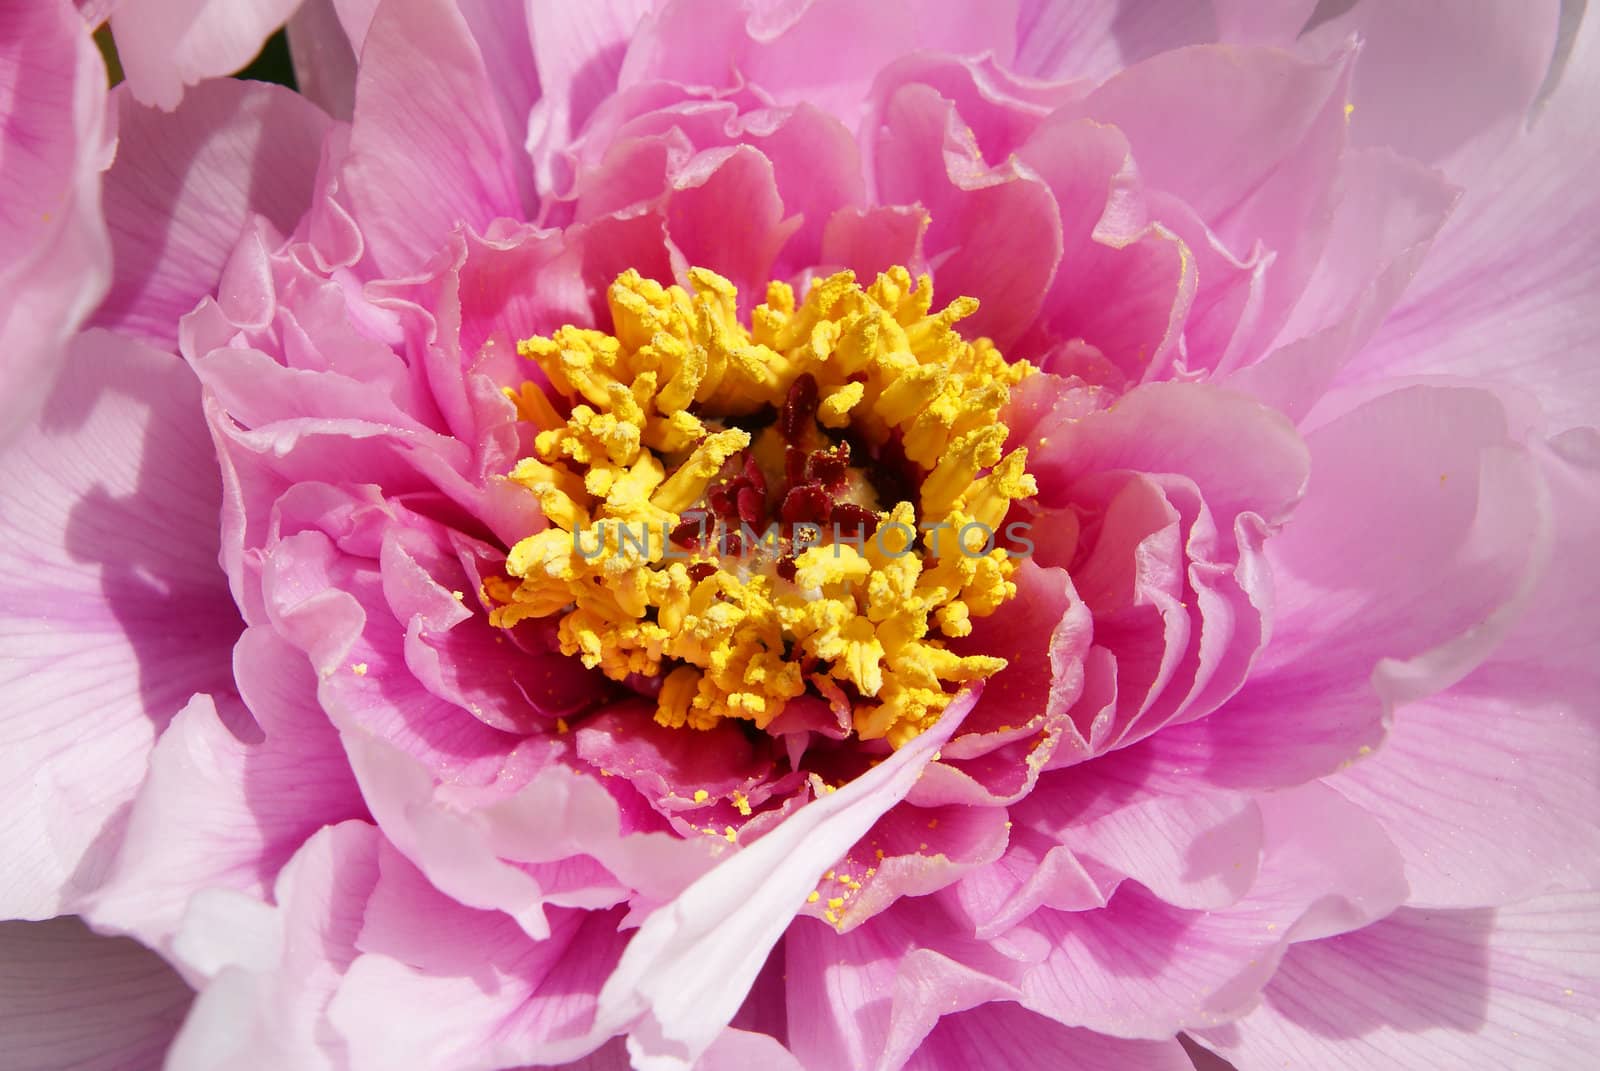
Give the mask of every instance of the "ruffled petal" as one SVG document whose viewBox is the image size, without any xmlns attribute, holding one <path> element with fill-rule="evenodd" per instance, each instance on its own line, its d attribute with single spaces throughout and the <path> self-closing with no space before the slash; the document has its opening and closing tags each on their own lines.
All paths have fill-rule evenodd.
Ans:
<svg viewBox="0 0 1600 1071">
<path fill-rule="evenodd" d="M 130 940 L 97 936 L 75 918 L 59 918 L 42 923 L 0 923 L 0 1047 L 9 1071 L 47 1071 L 67 1067 L 89 1071 L 117 1071 L 158 1066 L 192 1000 L 192 991 L 158 956 Z"/>
<path fill-rule="evenodd" d="M 8 796 L 0 826 L 5 845 L 4 914 L 49 918 L 93 887 L 121 837 L 121 814 L 142 778 L 156 735 L 194 693 L 231 690 L 227 651 L 240 626 L 216 562 L 217 476 L 212 452 L 198 416 L 198 390 L 188 369 L 175 359 L 102 331 L 79 337 L 59 388 L 35 426 L 0 455 L 0 478 L 9 490 L 0 517 L 0 570 L 10 579 L 0 597 L 5 643 L 0 787 Z"/>
</svg>

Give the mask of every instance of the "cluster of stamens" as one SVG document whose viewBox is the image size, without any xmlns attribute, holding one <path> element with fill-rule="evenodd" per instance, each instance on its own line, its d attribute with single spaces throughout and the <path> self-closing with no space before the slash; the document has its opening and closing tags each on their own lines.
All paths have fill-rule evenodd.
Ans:
<svg viewBox="0 0 1600 1071">
<path fill-rule="evenodd" d="M 703 729 L 731 716 L 765 729 L 791 700 L 810 689 L 849 715 L 859 737 L 903 743 L 935 722 L 961 684 L 997 672 L 1004 659 L 954 653 L 946 645 L 1014 594 L 1015 552 L 1002 536 L 974 549 L 960 532 L 1001 532 L 1014 501 L 1036 492 L 1022 449 L 1006 453 L 1001 413 L 1029 365 L 1007 363 L 988 340 L 966 341 L 953 326 L 977 307 L 965 298 L 932 315 L 930 282 L 897 267 L 863 290 L 847 272 L 816 282 L 800 305 L 787 284 L 771 283 L 747 330 L 738 320 L 735 288 L 712 272 L 693 270 L 688 291 L 624 273 L 607 292 L 615 333 L 572 327 L 519 343 L 519 352 L 537 363 L 550 389 L 532 380 L 510 394 L 537 431 L 534 450 L 509 476 L 538 497 L 549 526 L 513 546 L 504 575 L 484 584 L 497 626 L 558 615 L 561 648 L 618 681 L 659 680 L 657 721 Z"/>
</svg>

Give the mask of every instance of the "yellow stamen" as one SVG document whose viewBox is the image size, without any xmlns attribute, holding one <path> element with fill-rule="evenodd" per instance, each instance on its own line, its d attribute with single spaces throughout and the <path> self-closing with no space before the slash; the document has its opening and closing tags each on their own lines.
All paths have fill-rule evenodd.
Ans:
<svg viewBox="0 0 1600 1071">
<path fill-rule="evenodd" d="M 811 685 L 831 694 L 853 688 L 855 732 L 899 746 L 936 722 L 961 685 L 1002 669 L 1003 658 L 956 655 L 947 646 L 1015 593 L 1015 563 L 1002 546 L 970 546 L 999 530 L 1013 502 L 1036 493 L 1024 450 L 1004 451 L 1008 431 L 1000 419 L 1013 387 L 1035 369 L 1007 362 L 988 339 L 964 339 L 955 326 L 978 306 L 966 297 L 933 314 L 930 280 L 895 267 L 864 289 L 848 271 L 814 282 L 802 302 L 786 284 L 772 283 L 747 328 L 737 320 L 737 291 L 720 275 L 694 268 L 688 290 L 624 272 L 607 291 L 615 333 L 572 327 L 520 342 L 517 352 L 537 363 L 549 388 L 529 382 L 508 394 L 533 430 L 534 451 L 508 477 L 536 497 L 550 526 L 519 541 L 508 555 L 505 576 L 486 578 L 481 588 L 496 626 L 558 615 L 560 648 L 618 681 L 636 675 L 663 677 L 655 717 L 664 725 L 704 729 L 734 717 L 764 728 Z M 875 514 L 877 533 L 822 533 L 809 549 L 770 543 L 723 554 L 709 541 L 687 549 L 670 536 L 719 484 L 754 463 L 773 486 L 784 481 L 786 438 L 744 430 L 782 411 L 798 381 L 808 375 L 816 391 L 801 434 L 807 451 L 830 451 L 830 433 L 846 431 L 871 452 L 897 445 L 922 474 L 915 501 L 878 501 L 868 458 L 855 458 L 837 499 Z M 749 816 L 750 802 L 735 792 L 733 806 Z"/>
</svg>

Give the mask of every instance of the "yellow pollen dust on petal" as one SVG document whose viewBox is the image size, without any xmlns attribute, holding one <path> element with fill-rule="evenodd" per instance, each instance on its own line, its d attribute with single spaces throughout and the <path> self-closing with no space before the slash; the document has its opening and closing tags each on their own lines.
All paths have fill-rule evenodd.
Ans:
<svg viewBox="0 0 1600 1071">
<path fill-rule="evenodd" d="M 507 476 L 536 500 L 548 526 L 513 545 L 502 576 L 488 577 L 480 590 L 498 627 L 554 616 L 561 650 L 614 679 L 661 678 L 655 719 L 667 726 L 706 730 L 731 717 L 764 729 L 807 689 L 851 702 L 856 734 L 898 747 L 936 722 L 962 685 L 1003 669 L 1004 658 L 956 654 L 948 646 L 1015 594 L 1016 559 L 994 540 L 1014 502 L 1037 493 L 1024 449 L 1007 450 L 1002 412 L 1031 365 L 1008 362 L 988 339 L 965 339 L 956 326 L 978 308 L 975 300 L 961 297 L 934 313 L 931 281 L 896 266 L 864 288 L 849 271 L 814 281 L 802 300 L 783 282 L 772 283 L 744 326 L 732 283 L 707 270 L 690 270 L 688 286 L 663 286 L 629 270 L 608 288 L 612 331 L 570 326 L 517 344 L 540 373 L 507 392 L 534 448 Z M 796 528 L 728 550 L 701 530 L 712 493 L 740 472 L 758 468 L 768 488 L 782 486 L 798 434 L 809 456 L 848 468 L 830 487 L 837 503 L 870 514 L 876 529 L 821 530 L 803 544 Z M 908 498 L 882 499 L 869 454 L 894 447 L 919 476 Z M 812 391 L 802 429 L 783 415 L 799 386 Z M 757 512 L 776 517 L 780 502 L 766 499 Z M 749 801 L 735 793 L 734 806 L 748 816 Z"/>
</svg>

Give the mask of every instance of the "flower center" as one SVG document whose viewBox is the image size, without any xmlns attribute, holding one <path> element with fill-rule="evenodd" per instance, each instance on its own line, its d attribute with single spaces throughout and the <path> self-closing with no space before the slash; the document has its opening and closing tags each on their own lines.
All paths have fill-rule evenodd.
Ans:
<svg viewBox="0 0 1600 1071">
<path fill-rule="evenodd" d="M 953 327 L 978 306 L 965 296 L 931 315 L 931 282 L 897 266 L 863 290 L 849 271 L 815 282 L 799 307 L 789 285 L 772 282 L 748 329 L 738 321 L 735 287 L 712 271 L 691 270 L 689 291 L 625 272 L 607 291 L 615 333 L 569 326 L 519 343 L 519 353 L 538 362 L 555 396 L 530 381 L 510 395 L 535 429 L 534 450 L 509 476 L 538 497 L 549 526 L 512 547 L 503 576 L 484 584 L 498 627 L 558 615 L 561 649 L 619 681 L 659 681 L 657 721 L 706 729 L 725 718 L 744 719 L 765 730 L 791 700 L 811 690 L 850 716 L 856 735 L 900 745 L 935 722 L 961 685 L 1004 668 L 1001 657 L 956 654 L 948 645 L 1013 595 L 1018 522 L 1005 524 L 1012 502 L 1037 492 L 1022 449 L 1004 453 L 1007 428 L 999 419 L 1014 386 L 1035 369 L 1008 363 L 987 338 L 968 342 Z"/>
</svg>

